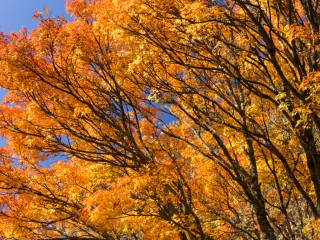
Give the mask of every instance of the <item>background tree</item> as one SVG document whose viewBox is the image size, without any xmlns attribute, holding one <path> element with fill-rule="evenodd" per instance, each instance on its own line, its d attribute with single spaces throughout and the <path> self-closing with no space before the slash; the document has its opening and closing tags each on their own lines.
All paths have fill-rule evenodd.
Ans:
<svg viewBox="0 0 320 240">
<path fill-rule="evenodd" d="M 319 129 L 319 1 L 187 1 L 151 1 L 145 0 L 123 1 L 92 1 L 74 0 L 67 2 L 67 9 L 74 18 L 73 23 L 60 19 L 46 19 L 39 15 L 41 22 L 38 28 L 30 33 L 23 30 L 16 34 L 1 37 L 1 86 L 9 90 L 1 109 L 1 134 L 9 140 L 2 151 L 1 180 L 1 233 L 6 239 L 36 238 L 153 239 L 277 239 L 314 239 L 319 237 L 320 194 Z M 50 160 L 57 162 L 49 168 L 44 168 L 42 163 Z"/>
</svg>

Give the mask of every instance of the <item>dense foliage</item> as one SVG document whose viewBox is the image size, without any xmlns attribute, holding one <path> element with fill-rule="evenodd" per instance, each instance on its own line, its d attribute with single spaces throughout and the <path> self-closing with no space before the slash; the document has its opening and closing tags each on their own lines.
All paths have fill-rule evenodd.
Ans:
<svg viewBox="0 0 320 240">
<path fill-rule="evenodd" d="M 189 239 L 320 239 L 320 68 L 319 64 L 320 36 L 319 0 L 108 0 L 68 0 L 65 7 L 74 20 L 69 22 L 61 18 L 46 18 L 40 11 L 34 16 L 40 20 L 38 28 L 29 32 L 25 30 L 0 37 L 0 86 L 9 91 L 0 106 L 0 133 L 8 140 L 1 150 L 0 179 L 0 236 L 4 239 Z"/>
</svg>

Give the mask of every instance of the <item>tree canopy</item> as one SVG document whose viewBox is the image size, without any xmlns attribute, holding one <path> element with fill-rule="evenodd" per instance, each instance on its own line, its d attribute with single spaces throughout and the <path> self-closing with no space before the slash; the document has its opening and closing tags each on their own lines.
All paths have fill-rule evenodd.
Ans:
<svg viewBox="0 0 320 240">
<path fill-rule="evenodd" d="M 0 132 L 7 142 L 1 150 L 0 167 L 0 239 L 106 239 L 110 240 L 167 239 L 187 240 L 242 239 L 320 239 L 320 33 L 320 8 L 317 0 L 68 0 L 65 7 L 74 20 L 69 22 L 62 18 L 48 18 L 39 11 L 34 16 L 40 20 L 40 25 L 29 33 L 25 28 L 18 32 L 0 36 L 0 86 L 9 91 L 0 105 Z"/>
</svg>

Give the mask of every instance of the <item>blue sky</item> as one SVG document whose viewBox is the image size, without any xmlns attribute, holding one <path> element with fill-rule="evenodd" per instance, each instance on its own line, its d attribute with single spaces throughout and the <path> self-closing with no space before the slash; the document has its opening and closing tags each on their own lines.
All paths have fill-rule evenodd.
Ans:
<svg viewBox="0 0 320 240">
<path fill-rule="evenodd" d="M 37 20 L 32 20 L 32 16 L 36 10 L 43 11 L 43 7 L 48 7 L 50 10 L 49 16 L 62 16 L 66 17 L 67 15 L 64 10 L 64 0 L 0 0 L 0 31 L 7 33 L 10 33 L 11 31 L 15 32 L 24 27 L 25 27 L 29 30 L 37 26 Z"/>
</svg>

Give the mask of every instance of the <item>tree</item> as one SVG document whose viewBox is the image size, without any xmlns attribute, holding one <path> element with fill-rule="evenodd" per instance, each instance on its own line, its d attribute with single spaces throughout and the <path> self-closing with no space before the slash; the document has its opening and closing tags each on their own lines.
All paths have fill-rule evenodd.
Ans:
<svg viewBox="0 0 320 240">
<path fill-rule="evenodd" d="M 0 233 L 6 239 L 40 238 L 51 239 L 247 239 L 315 239 L 319 237 L 320 198 L 319 81 L 319 1 L 236 0 L 232 1 L 144 0 L 118 1 L 98 0 L 94 1 L 72 0 L 65 5 L 75 21 L 45 18 L 39 13 L 40 26 L 29 33 L 24 29 L 15 34 L 1 36 L 0 58 L 1 86 L 9 91 L 1 106 L 1 134 L 9 140 L 2 150 L 1 177 L 1 202 Z M 45 166 L 48 161 L 56 162 L 49 167 Z"/>
</svg>

